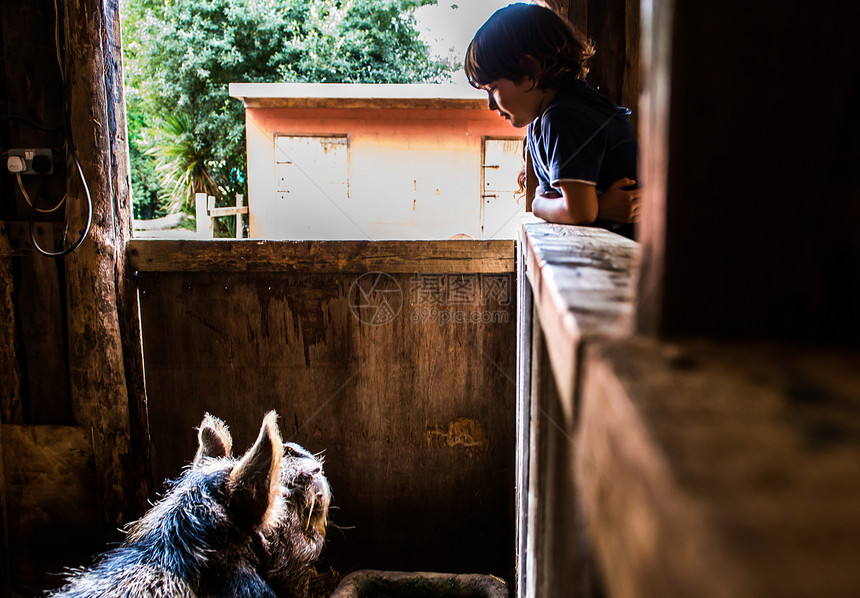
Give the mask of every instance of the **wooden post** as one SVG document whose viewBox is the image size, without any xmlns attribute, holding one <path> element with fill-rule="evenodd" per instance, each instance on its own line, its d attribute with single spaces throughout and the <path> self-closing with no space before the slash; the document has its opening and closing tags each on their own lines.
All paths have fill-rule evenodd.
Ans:
<svg viewBox="0 0 860 598">
<path fill-rule="evenodd" d="M 5 477 L 2 424 L 7 420 L 10 405 L 20 402 L 20 378 L 14 345 L 15 333 L 12 293 L 11 250 L 4 228 L 0 225 L 0 331 L 0 394 L 0 545 L 2 552 L 0 559 L 0 591 L 5 595 L 11 595 L 11 584 L 9 556 Z"/>
<path fill-rule="evenodd" d="M 517 361 L 516 447 L 516 476 L 515 499 L 516 516 L 515 541 L 515 578 L 513 582 L 513 596 L 525 597 L 534 595 L 534 555 L 529 546 L 528 536 L 529 526 L 529 465 L 531 390 L 533 322 L 533 294 L 526 273 L 527 258 L 524 254 L 525 248 L 524 231 L 521 225 L 517 247 Z"/>
<path fill-rule="evenodd" d="M 853 174 L 860 159 L 860 120 L 856 113 L 860 93 L 855 74 L 860 51 L 852 28 L 860 16 L 860 4 L 825 0 L 818 2 L 800 19 L 777 0 L 755 3 L 755 9 L 738 0 L 720 3 L 652 1 L 646 18 L 651 32 L 644 42 L 643 90 L 655 100 L 647 116 L 649 133 L 641 135 L 645 170 L 642 232 L 643 256 L 639 326 L 641 332 L 669 337 L 771 338 L 797 341 L 834 342 L 860 347 L 860 236 L 860 195 Z M 784 50 L 802 40 L 816 40 L 815 52 L 800 52 L 788 61 Z M 814 73 L 816 85 L 797 85 L 799 73 Z M 726 31 L 754 45 L 724 43 Z"/>
<path fill-rule="evenodd" d="M 14 308 L 12 299 L 13 291 L 13 284 L 11 262 L 11 249 L 4 227 L 0 224 L 0 422 L 4 423 L 8 422 L 13 412 L 19 410 L 15 407 L 20 405 L 20 375 L 15 344 L 16 337 Z M 0 457 L 2 457 L 2 446 L 0 446 Z"/>
<path fill-rule="evenodd" d="M 131 455 L 129 397 L 120 310 L 125 321 L 130 321 L 133 309 L 120 305 L 131 298 L 124 270 L 123 252 L 125 241 L 131 237 L 131 213 L 119 46 L 119 16 L 117 2 L 97 0 L 76 0 L 63 2 L 66 30 L 64 75 L 69 96 L 71 142 L 81 164 L 92 203 L 92 225 L 87 240 L 74 252 L 65 258 L 66 267 L 70 387 L 74 419 L 92 439 L 99 495 L 102 503 L 104 533 L 109 537 L 117 534 L 116 529 L 137 515 L 138 508 L 130 472 Z M 67 218 L 71 235 L 81 234 L 88 216 L 87 194 L 72 160 L 69 166 Z M 126 342 L 126 347 L 133 350 L 134 342 Z"/>
<path fill-rule="evenodd" d="M 207 197 L 207 193 L 195 193 L 196 218 L 197 234 L 199 238 L 213 238 L 214 234 L 214 227 L 212 219 L 208 212 L 214 205 L 214 197 Z"/>
<path fill-rule="evenodd" d="M 526 181 L 525 185 L 526 201 L 525 212 L 531 212 L 533 201 L 538 185 L 537 177 L 534 170 L 530 151 L 525 151 L 525 167 Z"/>
<path fill-rule="evenodd" d="M 113 156 L 114 204 L 118 213 L 117 239 L 122 249 L 117 252 L 116 281 L 118 292 L 117 308 L 126 381 L 132 450 L 126 483 L 129 493 L 127 497 L 127 514 L 134 519 L 142 516 L 149 506 L 153 491 L 152 468 L 149 427 L 145 388 L 139 312 L 135 273 L 129 269 L 126 257 L 126 247 L 133 235 L 133 208 L 130 181 L 130 167 L 127 142 L 127 125 L 122 81 L 123 75 L 119 3 L 114 0 L 103 1 L 106 23 L 103 47 L 108 49 L 114 59 L 110 63 L 113 67 L 113 101 L 109 98 L 108 109 L 113 111 L 116 125 L 111 134 L 111 151 Z"/>
<path fill-rule="evenodd" d="M 237 212 L 236 217 L 236 238 L 239 239 L 243 238 L 243 218 L 241 212 Z M 236 199 L 236 207 L 239 208 L 243 207 L 244 203 L 244 198 L 242 194 L 237 194 Z"/>
</svg>

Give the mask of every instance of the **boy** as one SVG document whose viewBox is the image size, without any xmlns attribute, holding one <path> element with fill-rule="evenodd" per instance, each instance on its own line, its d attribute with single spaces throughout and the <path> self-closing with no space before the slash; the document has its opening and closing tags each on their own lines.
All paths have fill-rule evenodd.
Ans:
<svg viewBox="0 0 860 598">
<path fill-rule="evenodd" d="M 638 145 L 628 120 L 629 110 L 617 106 L 586 83 L 587 63 L 594 51 L 589 42 L 565 20 L 550 9 L 538 5 L 518 3 L 497 10 L 476 33 L 466 53 L 464 69 L 473 87 L 487 91 L 490 110 L 496 110 L 515 127 L 527 127 L 527 143 L 539 184 L 532 205 L 533 214 L 551 222 L 600 226 L 634 238 L 633 224 L 638 218 L 640 190 L 628 187 L 635 185 Z"/>
</svg>

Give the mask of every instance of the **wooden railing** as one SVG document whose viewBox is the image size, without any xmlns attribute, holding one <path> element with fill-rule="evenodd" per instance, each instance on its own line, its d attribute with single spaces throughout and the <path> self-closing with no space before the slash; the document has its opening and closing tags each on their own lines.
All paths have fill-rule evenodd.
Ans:
<svg viewBox="0 0 860 598">
<path fill-rule="evenodd" d="M 609 595 L 615 598 L 825 596 L 860 596 L 856 565 L 860 560 L 860 417 L 860 356 L 857 352 L 768 342 L 703 339 L 666 340 L 632 335 L 628 324 L 635 304 L 631 290 L 639 248 L 633 242 L 594 230 L 534 221 L 525 224 L 520 251 L 520 376 L 518 410 L 519 465 L 520 597 Z"/>
<path fill-rule="evenodd" d="M 240 239 L 244 237 L 243 215 L 249 214 L 249 207 L 244 205 L 244 197 L 240 194 L 236 196 L 236 207 L 215 207 L 216 198 L 205 193 L 196 193 L 195 198 L 196 204 L 196 217 L 198 238 L 214 238 L 214 217 L 235 216 L 235 230 L 236 238 Z"/>
</svg>

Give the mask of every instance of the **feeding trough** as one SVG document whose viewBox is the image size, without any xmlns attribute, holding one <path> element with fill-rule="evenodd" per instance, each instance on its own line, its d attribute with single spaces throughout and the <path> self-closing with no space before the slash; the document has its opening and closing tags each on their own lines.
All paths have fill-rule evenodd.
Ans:
<svg viewBox="0 0 860 598">
<path fill-rule="evenodd" d="M 367 570 L 358 570 L 343 578 L 330 598 L 508 598 L 507 584 L 496 576 L 476 574 L 461 574 Z"/>
</svg>

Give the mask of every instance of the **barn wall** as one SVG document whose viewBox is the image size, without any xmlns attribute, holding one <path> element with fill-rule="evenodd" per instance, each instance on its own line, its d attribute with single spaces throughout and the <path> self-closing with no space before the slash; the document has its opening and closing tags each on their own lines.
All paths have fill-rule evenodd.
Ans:
<svg viewBox="0 0 860 598">
<path fill-rule="evenodd" d="M 127 166 L 118 9 L 117 1 L 56 2 L 11 0 L 0 5 L 2 44 L 0 83 L 0 144 L 4 152 L 11 148 L 50 148 L 53 173 L 22 178 L 31 200 L 43 211 L 33 214 L 14 177 L 0 168 L 0 417 L 0 432 L 3 556 L 0 565 L 3 592 L 28 595 L 58 584 L 64 567 L 86 564 L 105 540 L 120 538 L 119 527 L 140 514 L 148 492 L 145 458 L 132 447 L 144 448 L 145 420 L 141 420 L 142 379 L 136 329 L 136 303 L 129 301 L 122 250 L 130 232 L 130 196 Z M 69 250 L 69 254 L 47 257 L 34 250 L 33 238 L 46 253 Z"/>
</svg>

